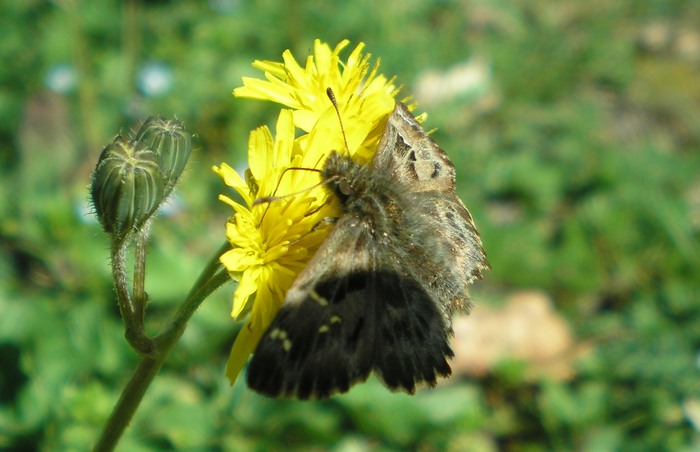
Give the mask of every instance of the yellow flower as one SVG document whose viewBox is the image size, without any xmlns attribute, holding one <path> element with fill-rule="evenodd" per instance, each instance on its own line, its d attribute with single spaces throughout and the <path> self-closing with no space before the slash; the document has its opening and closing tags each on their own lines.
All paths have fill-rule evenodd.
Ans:
<svg viewBox="0 0 700 452">
<path fill-rule="evenodd" d="M 326 217 L 337 216 L 336 205 L 326 202 L 327 194 L 321 189 L 313 189 L 296 196 L 291 196 L 256 205 L 254 199 L 266 196 L 282 196 L 298 191 L 300 186 L 311 188 L 321 180 L 316 172 L 284 169 L 302 166 L 303 158 L 299 144 L 295 138 L 291 110 L 281 110 L 278 120 L 275 139 L 265 126 L 251 132 L 249 144 L 250 179 L 246 182 L 226 163 L 213 169 L 242 197 L 245 206 L 222 194 L 219 198 L 232 207 L 235 213 L 227 222 L 226 235 L 232 249 L 221 256 L 221 262 L 239 283 L 233 299 L 232 317 L 239 319 L 250 313 L 248 320 L 234 343 L 226 373 L 233 382 L 275 315 L 286 291 L 328 233 L 322 227 L 311 230 Z"/>
<path fill-rule="evenodd" d="M 307 57 L 305 67 L 301 67 L 293 57 L 290 50 L 283 52 L 283 62 L 255 61 L 252 66 L 263 71 L 267 80 L 243 77 L 243 86 L 233 90 L 234 96 L 273 101 L 293 109 L 295 126 L 309 133 L 323 115 L 336 114 L 326 94 L 328 87 L 333 91 L 339 107 L 344 127 L 359 121 L 371 126 L 371 131 L 365 137 L 355 137 L 347 134 L 348 147 L 357 153 L 357 160 L 361 163 L 366 163 L 374 153 L 384 128 L 386 118 L 393 109 L 398 89 L 391 80 L 378 73 L 379 61 L 370 67 L 371 54 L 362 55 L 363 43 L 357 45 L 344 63 L 338 54 L 349 44 L 348 40 L 341 41 L 332 51 L 327 44 L 317 39 L 314 43 L 314 54 Z"/>
<path fill-rule="evenodd" d="M 396 89 L 382 76 L 376 75 L 377 65 L 369 72 L 369 56 L 361 56 L 362 44 L 358 45 L 344 64 L 337 55 L 348 42 L 343 40 L 332 53 L 328 45 L 315 41 L 315 55 L 308 58 L 306 68 L 300 68 L 288 50 L 283 54 L 283 63 L 255 62 L 255 66 L 265 70 L 268 81 L 244 79 L 245 86 L 234 91 L 235 95 L 277 101 L 296 110 L 281 110 L 274 139 L 267 127 L 261 127 L 251 132 L 248 149 L 249 168 L 245 180 L 227 164 L 212 168 L 242 197 L 243 205 L 222 194 L 219 198 L 234 209 L 234 214 L 227 222 L 226 235 L 232 249 L 221 256 L 221 261 L 238 284 L 233 301 L 232 317 L 237 320 L 247 317 L 247 321 L 234 342 L 227 366 L 227 375 L 232 384 L 277 313 L 286 292 L 326 237 L 330 228 L 323 220 L 340 215 L 337 202 L 321 184 L 319 172 L 331 150 L 346 150 L 355 159 L 362 162 L 372 157 L 389 113 L 393 108 Z M 343 133 L 336 112 L 326 94 L 328 86 L 334 91 L 341 112 Z M 295 126 L 309 133 L 295 137 Z M 255 203 L 259 198 L 267 198 L 269 202 Z"/>
</svg>

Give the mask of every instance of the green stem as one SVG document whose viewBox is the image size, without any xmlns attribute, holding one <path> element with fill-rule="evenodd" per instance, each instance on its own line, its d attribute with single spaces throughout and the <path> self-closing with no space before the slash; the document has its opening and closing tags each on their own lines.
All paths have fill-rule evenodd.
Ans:
<svg viewBox="0 0 700 452">
<path fill-rule="evenodd" d="M 119 309 L 123 320 L 125 324 L 125 338 L 133 348 L 143 356 L 153 356 L 154 350 L 154 343 L 145 333 L 143 318 L 136 309 L 128 289 L 128 281 L 126 269 L 126 249 L 128 240 L 120 239 L 113 242 L 111 255 L 113 276 Z M 142 287 L 140 298 L 140 309 L 143 310 L 143 289 Z M 145 262 L 145 255 L 141 257 Z M 139 266 L 137 261 L 136 267 L 138 270 Z"/>
<path fill-rule="evenodd" d="M 155 339 L 155 348 L 152 356 L 143 356 L 133 376 L 123 391 L 121 396 L 103 429 L 102 435 L 95 446 L 93 451 L 113 451 L 141 402 L 146 391 L 162 366 L 169 353 L 181 336 L 189 319 L 206 297 L 231 279 L 219 262 L 219 256 L 230 246 L 226 243 L 217 253 L 204 270 L 186 298 L 175 313 L 167 329 Z"/>
<path fill-rule="evenodd" d="M 147 389 L 164 362 L 165 355 L 157 355 L 156 358 L 143 357 L 138 365 L 134 374 L 128 384 L 124 389 L 120 398 L 111 415 L 103 429 L 102 435 L 93 449 L 93 451 L 110 451 L 114 450 L 120 438 L 140 403 Z"/>
<path fill-rule="evenodd" d="M 159 349 L 162 343 L 168 343 L 174 336 L 177 340 L 184 330 L 186 323 L 199 306 L 202 300 L 222 284 L 230 280 L 230 277 L 219 261 L 219 257 L 225 252 L 230 249 L 230 245 L 227 241 L 217 252 L 214 257 L 203 271 L 191 290 L 186 301 L 180 305 L 171 320 L 167 329 L 154 339 Z M 189 298 L 196 301 L 188 303 Z"/>
<path fill-rule="evenodd" d="M 152 216 L 136 235 L 136 241 L 134 255 L 134 263 L 133 286 L 132 295 L 133 293 L 134 317 L 134 323 L 140 325 L 145 335 L 144 322 L 146 304 L 145 283 L 145 275 L 146 273 L 145 266 L 150 227 Z"/>
</svg>

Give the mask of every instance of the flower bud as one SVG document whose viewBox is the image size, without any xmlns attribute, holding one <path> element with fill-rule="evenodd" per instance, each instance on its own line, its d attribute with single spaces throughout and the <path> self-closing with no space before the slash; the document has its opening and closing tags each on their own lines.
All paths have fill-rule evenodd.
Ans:
<svg viewBox="0 0 700 452">
<path fill-rule="evenodd" d="M 135 140 L 154 152 L 158 159 L 165 186 L 165 195 L 169 194 L 183 171 L 190 155 L 191 149 L 191 137 L 180 121 L 163 119 L 151 117 L 146 120 L 137 133 Z"/>
<path fill-rule="evenodd" d="M 130 142 L 118 135 L 113 142 L 105 147 L 101 154 L 92 179 L 91 194 L 93 204 L 99 220 L 106 232 L 122 237 L 132 230 L 139 229 L 143 224 L 155 211 L 161 203 L 164 193 L 163 179 L 156 154 L 141 143 Z"/>
</svg>

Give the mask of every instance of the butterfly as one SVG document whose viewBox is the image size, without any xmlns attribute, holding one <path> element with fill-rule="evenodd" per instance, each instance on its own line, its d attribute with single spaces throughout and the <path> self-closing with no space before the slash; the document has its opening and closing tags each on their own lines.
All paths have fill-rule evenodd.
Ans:
<svg viewBox="0 0 700 452">
<path fill-rule="evenodd" d="M 438 378 L 452 374 L 448 360 L 454 356 L 448 341 L 452 334 L 451 317 L 454 312 L 467 313 L 471 306 L 467 287 L 490 268 L 473 218 L 455 192 L 455 168 L 445 153 L 425 132 L 404 104 L 396 103 L 372 160 L 363 166 L 339 152 L 332 151 L 324 164 L 321 174 L 325 185 L 339 199 L 342 212 L 330 233 L 288 291 L 279 311 L 257 346 L 247 370 L 247 382 L 250 388 L 267 396 L 318 399 L 344 392 L 374 372 L 389 389 L 413 394 L 419 386 L 436 386 Z"/>
</svg>

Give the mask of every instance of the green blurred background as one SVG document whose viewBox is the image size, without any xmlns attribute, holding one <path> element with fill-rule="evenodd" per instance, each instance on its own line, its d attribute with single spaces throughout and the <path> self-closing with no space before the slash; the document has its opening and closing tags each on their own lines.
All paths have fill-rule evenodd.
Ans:
<svg viewBox="0 0 700 452">
<path fill-rule="evenodd" d="M 269 400 L 251 393 L 240 380 L 231 388 L 224 376 L 225 360 L 238 327 L 229 318 L 232 285 L 223 287 L 196 312 L 185 334 L 147 394 L 121 444 L 120 450 L 445 450 L 696 450 L 700 447 L 700 243 L 700 3 L 695 1 L 455 0 L 376 2 L 242 0 L 154 1 L 7 0 L 0 7 L 0 401 L 0 450 L 84 450 L 91 447 L 139 358 L 125 343 L 110 280 L 107 242 L 86 202 L 88 179 L 101 149 L 118 133 L 133 130 L 150 114 L 178 118 L 195 134 L 193 157 L 176 195 L 155 225 L 148 263 L 149 329 L 157 331 L 221 243 L 229 209 L 216 200 L 224 185 L 209 168 L 224 161 L 243 169 L 249 130 L 261 124 L 273 125 L 275 106 L 230 96 L 243 75 L 258 75 L 250 66 L 253 59 L 277 59 L 289 47 L 302 62 L 317 37 L 333 45 L 344 38 L 367 43 L 366 50 L 382 59 L 382 72 L 397 79 L 430 115 L 425 125 L 458 166 L 458 191 L 477 221 L 493 270 L 472 291 L 477 304 L 492 313 L 493 331 L 481 342 L 468 344 L 482 354 L 511 334 L 500 313 L 513 297 L 537 295 L 560 322 L 568 341 L 551 359 L 565 360 L 566 372 L 548 373 L 537 353 L 503 353 L 479 371 L 460 363 L 450 383 L 412 397 L 390 393 L 373 379 L 342 396 L 320 403 Z M 525 334 L 549 330 L 542 324 L 524 323 Z"/>
</svg>

